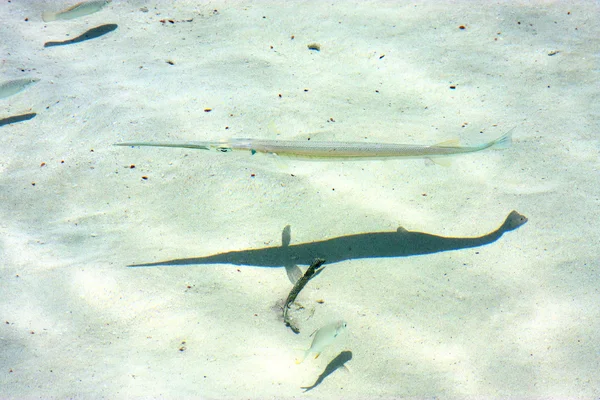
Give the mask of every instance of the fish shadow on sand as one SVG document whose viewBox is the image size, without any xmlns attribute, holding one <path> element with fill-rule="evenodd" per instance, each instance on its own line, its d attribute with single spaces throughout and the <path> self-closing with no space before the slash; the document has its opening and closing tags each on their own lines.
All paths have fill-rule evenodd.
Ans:
<svg viewBox="0 0 600 400">
<path fill-rule="evenodd" d="M 346 368 L 345 364 L 352 359 L 352 351 L 344 351 L 339 354 L 331 361 L 328 364 L 325 369 L 317 379 L 314 384 L 308 387 L 301 387 L 304 393 L 313 389 L 319 385 L 330 375 L 339 369 Z"/>
<path fill-rule="evenodd" d="M 116 24 L 106 24 L 90 29 L 79 36 L 75 37 L 75 38 L 63 41 L 57 41 L 45 42 L 44 47 L 62 46 L 65 45 L 74 44 L 97 38 L 102 36 L 117 29 L 118 25 Z"/>
<path fill-rule="evenodd" d="M 27 113 L 25 114 L 24 114 L 12 116 L 5 118 L 0 119 L 0 127 L 12 124 L 29 120 L 34 118 L 37 114 L 35 113 Z"/>
<path fill-rule="evenodd" d="M 297 264 L 307 265 L 317 258 L 325 259 L 328 264 L 354 259 L 373 258 L 406 257 L 482 246 L 495 242 L 505 233 L 516 229 L 527 222 L 527 218 L 513 210 L 498 229 L 482 236 L 461 238 L 457 237 L 445 237 L 419 232 L 412 232 L 400 227 L 394 232 L 372 232 L 338 237 L 320 241 L 290 245 L 290 227 L 288 226 L 283 230 L 281 246 L 237 251 L 232 251 L 199 257 L 174 259 L 150 263 L 134 264 L 128 267 L 181 266 L 208 264 L 228 264 L 264 267 L 285 267 L 291 280 L 298 273 L 293 271 Z"/>
</svg>

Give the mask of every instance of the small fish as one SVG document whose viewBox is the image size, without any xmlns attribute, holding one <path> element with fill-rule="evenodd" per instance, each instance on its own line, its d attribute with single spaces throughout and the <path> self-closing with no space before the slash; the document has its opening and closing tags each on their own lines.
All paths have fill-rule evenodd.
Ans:
<svg viewBox="0 0 600 400">
<path fill-rule="evenodd" d="M 92 14 L 99 11 L 106 5 L 113 0 L 92 0 L 90 1 L 84 1 L 76 4 L 62 11 L 58 12 L 43 12 L 42 16 L 43 22 L 49 22 L 59 20 L 69 20 Z"/>
<path fill-rule="evenodd" d="M 24 78 L 20 79 L 17 79 L 4 82 L 0 84 L 0 100 L 14 95 L 24 90 L 31 85 L 39 81 L 39 79 L 35 78 Z"/>
<path fill-rule="evenodd" d="M 219 152 L 229 152 L 235 150 L 243 150 L 250 151 L 252 155 L 258 152 L 301 159 L 322 160 L 351 160 L 374 159 L 415 158 L 428 158 L 434 160 L 440 157 L 476 152 L 491 148 L 507 148 L 512 144 L 512 128 L 509 132 L 490 142 L 475 146 L 458 146 L 455 140 L 434 145 L 420 145 L 381 143 L 307 141 L 264 140 L 250 139 L 231 139 L 220 142 L 215 141 L 178 143 L 158 142 L 132 142 L 116 143 L 117 146 L 147 146 L 215 150 Z"/>
<path fill-rule="evenodd" d="M 315 354 L 315 359 L 319 357 L 320 353 L 336 339 L 339 335 L 345 331 L 347 327 L 347 323 L 340 319 L 339 321 L 326 325 L 315 331 L 311 336 L 314 336 L 312 343 L 309 349 L 307 349 L 302 357 L 296 360 L 296 364 L 300 364 L 309 354 Z"/>
</svg>

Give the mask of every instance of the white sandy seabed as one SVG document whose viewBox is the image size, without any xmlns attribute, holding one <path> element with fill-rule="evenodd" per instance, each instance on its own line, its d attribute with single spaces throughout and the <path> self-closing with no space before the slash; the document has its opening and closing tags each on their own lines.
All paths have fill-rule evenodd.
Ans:
<svg viewBox="0 0 600 400">
<path fill-rule="evenodd" d="M 35 76 L 40 82 L 1 102 L 0 193 L 0 398 L 346 398 L 591 398 L 600 396 L 599 239 L 599 5 L 591 1 L 532 2 L 356 2 L 114 1 L 100 12 L 71 21 L 41 22 L 41 11 L 65 8 L 65 3 L 4 1 L 0 6 L 3 80 Z M 238 137 L 434 144 L 458 136 L 464 144 L 478 144 L 500 135 L 516 126 L 512 148 L 456 157 L 448 168 L 419 161 L 304 162 L 243 153 L 219 154 L 193 150 L 115 147 L 112 143 L 129 140 L 201 140 Z M 277 305 L 292 288 L 283 268 L 237 265 L 227 263 L 129 268 L 131 264 L 160 262 L 281 245 L 282 229 L 290 224 L 292 246 L 368 232 L 405 232 L 404 256 L 355 258 L 332 263 L 300 293 L 300 335 L 296 335 L 283 325 Z M 485 235 L 497 229 L 512 209 L 524 214 L 530 221 L 488 245 L 420 255 L 421 239 L 409 232 L 463 238 Z M 349 329 L 317 358 L 296 365 L 293 358 L 310 344 L 310 332 L 337 319 L 346 320 Z M 119 26 L 99 37 L 62 46 L 43 47 L 46 42 L 68 40 L 105 23 Z M 310 391 L 305 392 L 341 352 L 352 358 Z M 367 256 L 376 243 L 361 243 Z M 19 123 L 13 116 L 36 113 Z M 307 49 L 315 42 L 321 51 Z"/>
</svg>

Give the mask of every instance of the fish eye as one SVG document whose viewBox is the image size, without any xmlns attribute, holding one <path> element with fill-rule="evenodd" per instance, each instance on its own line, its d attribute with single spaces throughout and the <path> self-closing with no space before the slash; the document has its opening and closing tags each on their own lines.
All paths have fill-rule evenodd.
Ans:
<svg viewBox="0 0 600 400">
<path fill-rule="evenodd" d="M 231 152 L 232 150 L 232 148 L 226 147 L 219 147 L 218 146 L 217 151 L 224 152 L 224 153 L 227 152 Z"/>
</svg>

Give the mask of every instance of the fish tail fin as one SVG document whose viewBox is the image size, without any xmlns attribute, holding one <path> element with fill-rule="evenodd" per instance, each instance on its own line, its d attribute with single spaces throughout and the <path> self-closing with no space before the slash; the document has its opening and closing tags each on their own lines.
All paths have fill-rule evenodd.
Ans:
<svg viewBox="0 0 600 400">
<path fill-rule="evenodd" d="M 514 127 L 506 133 L 497 139 L 492 142 L 490 148 L 495 149 L 505 149 L 510 147 L 512 143 L 512 134 L 514 130 L 517 127 Z"/>
<path fill-rule="evenodd" d="M 48 11 L 46 11 L 42 13 L 42 19 L 44 22 L 48 22 L 55 21 L 57 18 L 57 13 Z"/>
<path fill-rule="evenodd" d="M 300 356 L 296 358 L 295 363 L 298 364 L 302 363 L 308 355 L 310 352 L 310 350 L 308 350 L 304 352 Z"/>
</svg>

